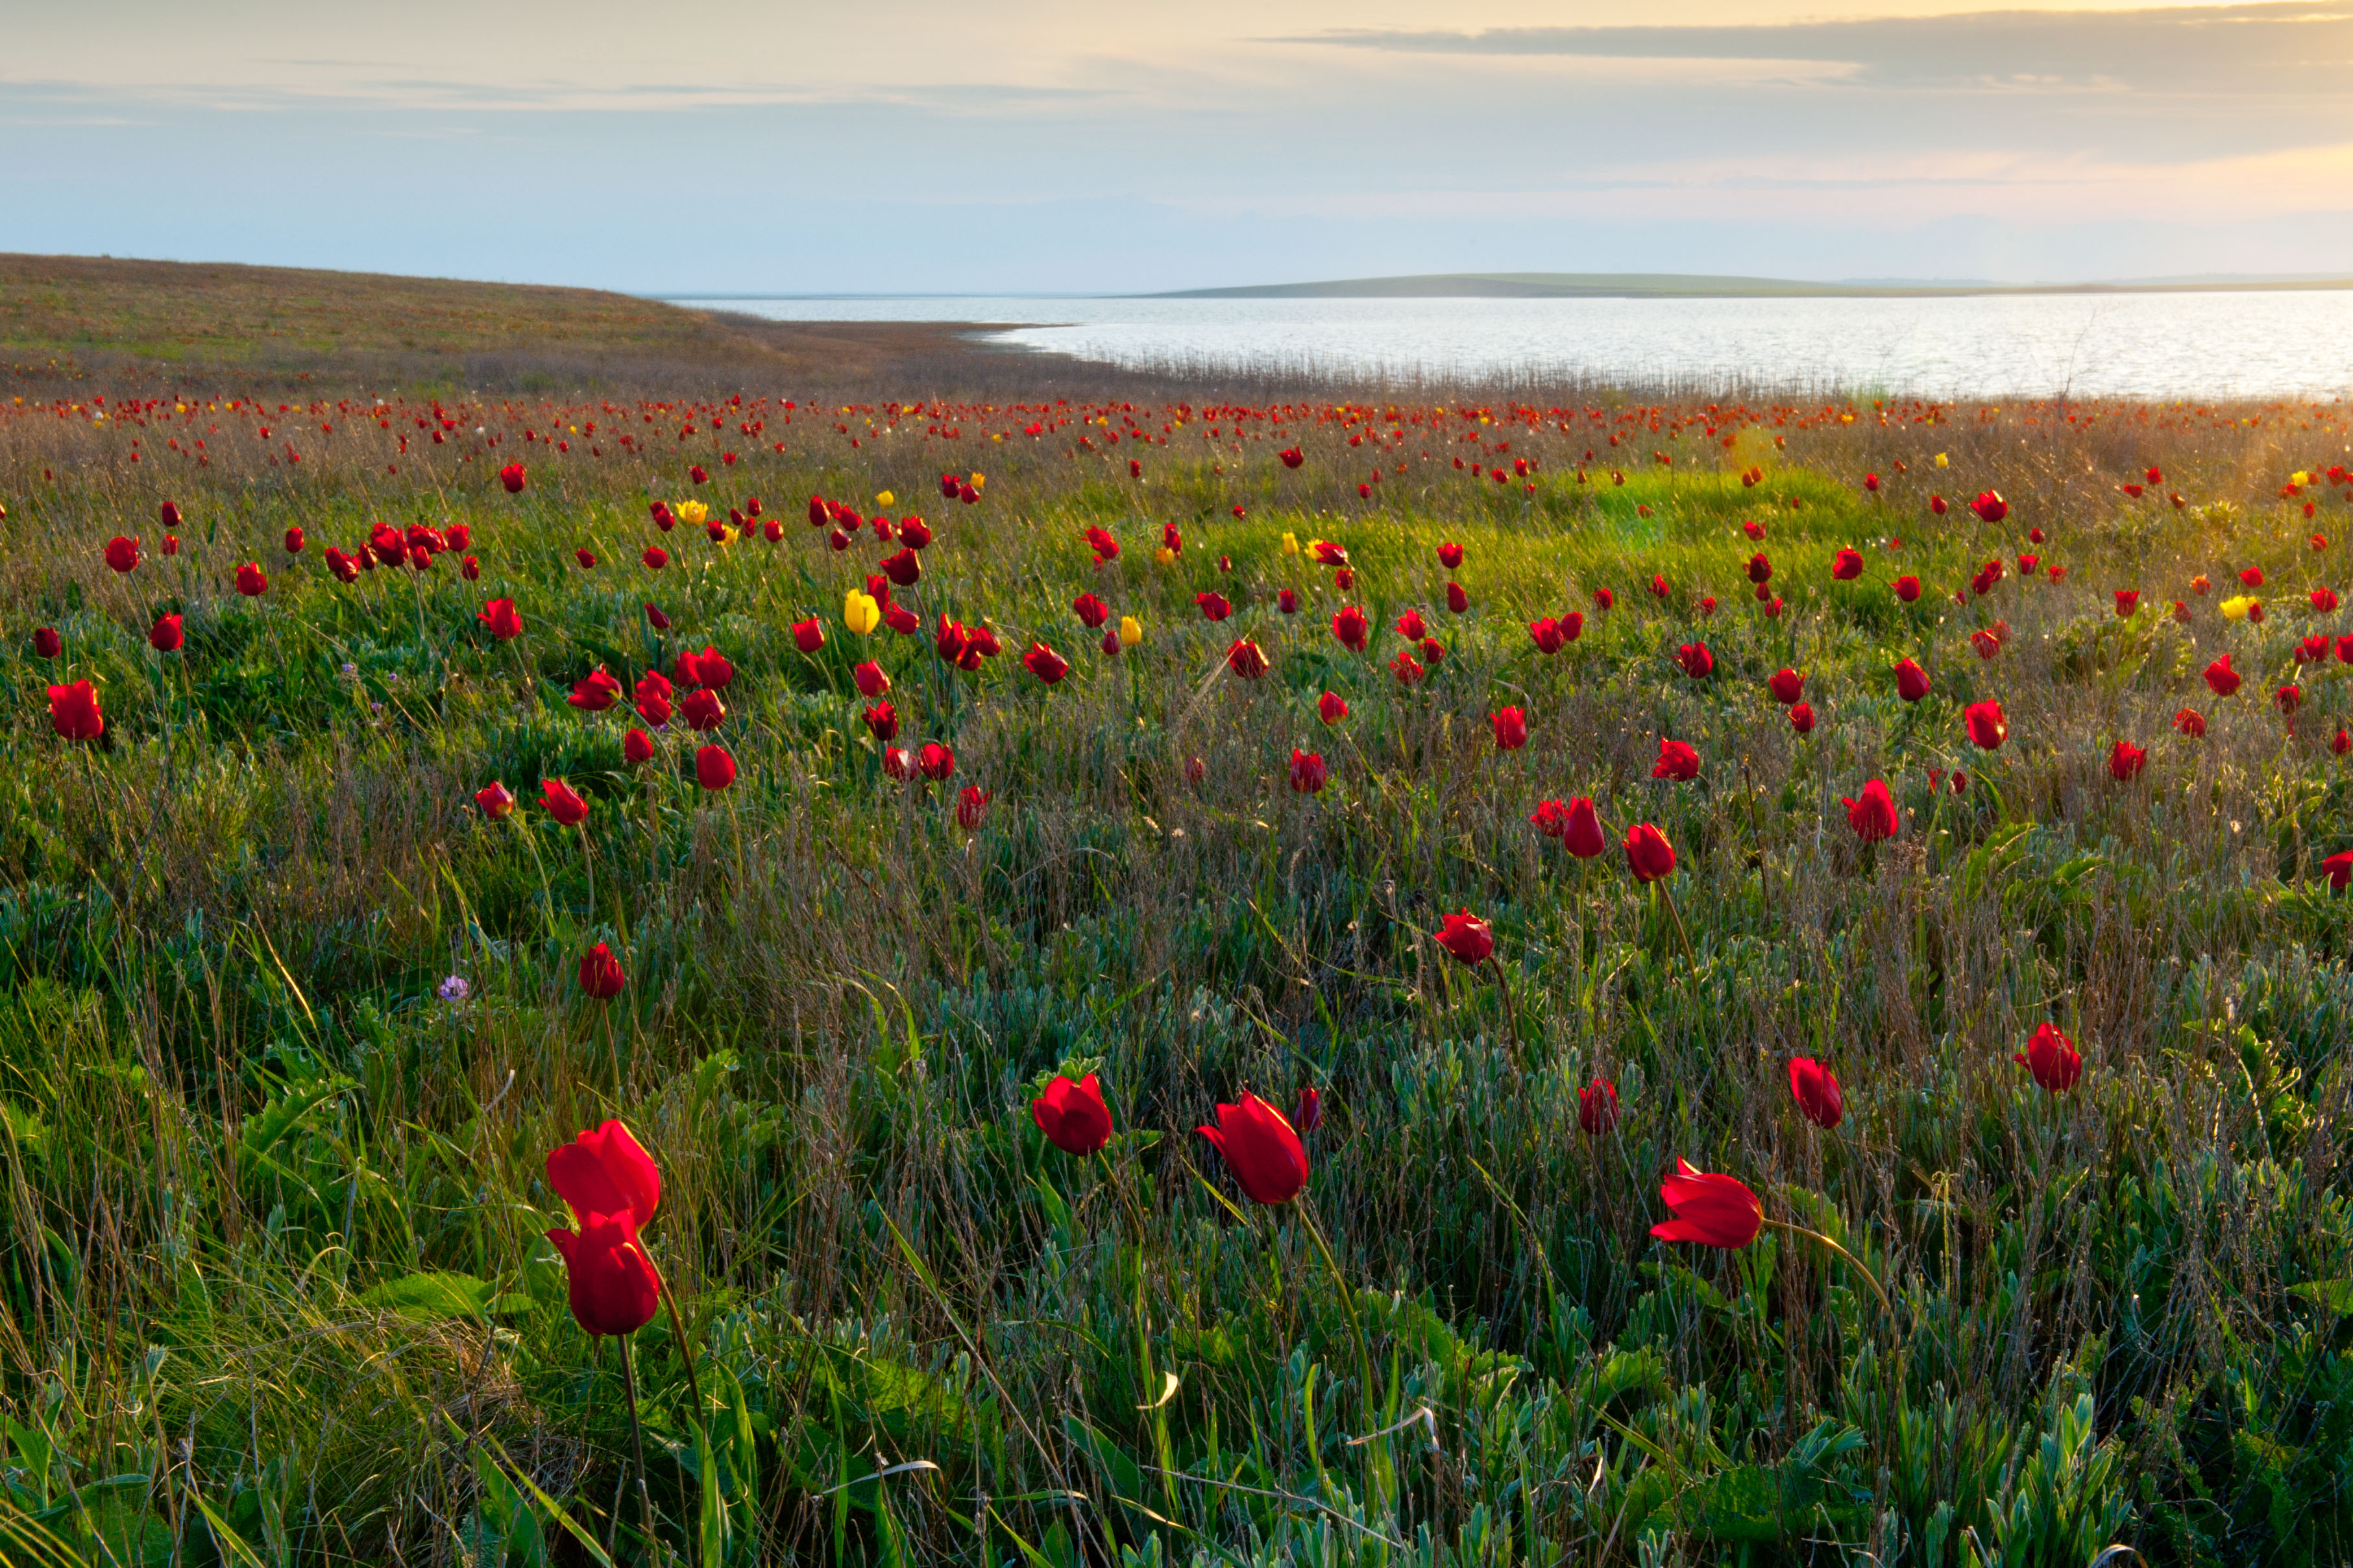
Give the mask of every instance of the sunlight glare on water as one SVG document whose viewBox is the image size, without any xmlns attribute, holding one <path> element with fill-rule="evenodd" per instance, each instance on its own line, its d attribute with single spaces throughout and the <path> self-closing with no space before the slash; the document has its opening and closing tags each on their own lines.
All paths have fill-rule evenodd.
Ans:
<svg viewBox="0 0 2353 1568">
<path fill-rule="evenodd" d="M 680 302 L 785 320 L 958 321 L 1025 323 L 997 341 L 1127 365 L 1176 363 L 1440 375 L 1534 369 L 1629 380 L 1649 377 L 1860 389 L 1933 395 L 2332 396 L 2353 394 L 2353 290 L 2248 291 L 2115 295 L 1992 296 L 1918 299 L 1173 300 L 1051 297 L 695 299 Z"/>
</svg>

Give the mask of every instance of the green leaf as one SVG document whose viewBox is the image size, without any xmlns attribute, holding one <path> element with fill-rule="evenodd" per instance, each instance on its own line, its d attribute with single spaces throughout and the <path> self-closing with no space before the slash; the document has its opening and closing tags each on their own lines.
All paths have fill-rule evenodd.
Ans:
<svg viewBox="0 0 2353 1568">
<path fill-rule="evenodd" d="M 360 1296 L 362 1304 L 420 1321 L 484 1317 L 495 1305 L 505 1305 L 490 1282 L 465 1274 L 426 1272 L 407 1275 L 375 1286 Z"/>
<path fill-rule="evenodd" d="M 2341 1279 L 2333 1280 L 2306 1282 L 2288 1287 L 2290 1293 L 2304 1298 L 2337 1316 L 2353 1315 L 2353 1279 Z"/>
</svg>

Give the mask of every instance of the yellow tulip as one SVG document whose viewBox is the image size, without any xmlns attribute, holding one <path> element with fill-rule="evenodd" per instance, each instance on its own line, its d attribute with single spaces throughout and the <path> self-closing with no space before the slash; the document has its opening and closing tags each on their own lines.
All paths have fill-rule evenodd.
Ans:
<svg viewBox="0 0 2353 1568">
<path fill-rule="evenodd" d="M 706 504 L 698 500 L 687 500 L 677 502 L 671 509 L 675 517 L 681 521 L 691 526 L 700 526 L 705 522 L 710 512 Z"/>
<path fill-rule="evenodd" d="M 1947 454 L 1940 452 L 1935 457 L 1935 466 L 1938 468 L 1946 468 L 1948 465 Z"/>
<path fill-rule="evenodd" d="M 1176 558 L 1175 551 L 1164 544 L 1155 552 L 1155 560 L 1163 566 L 1172 564 Z"/>
<path fill-rule="evenodd" d="M 1137 617 L 1131 615 L 1123 616 L 1119 629 L 1120 640 L 1124 646 L 1133 647 L 1140 643 L 1143 637 L 1143 629 Z"/>
<path fill-rule="evenodd" d="M 1301 548 L 1294 532 L 1287 531 L 1282 535 L 1282 552 L 1288 555 L 1297 555 Z"/>
<path fill-rule="evenodd" d="M 860 590 L 852 589 L 846 595 L 843 616 L 844 623 L 850 631 L 862 636 L 871 634 L 881 622 L 881 609 L 877 600 Z"/>
<path fill-rule="evenodd" d="M 2297 470 L 2291 477 L 2291 483 L 2298 487 L 2302 487 L 2311 483 L 2308 471 Z"/>
<path fill-rule="evenodd" d="M 985 474 L 976 471 L 970 475 L 969 482 L 977 490 L 985 488 L 987 479 Z"/>
<path fill-rule="evenodd" d="M 892 490 L 886 489 L 878 493 L 874 498 L 876 504 L 884 507 L 889 507 L 895 504 L 895 495 Z"/>
<path fill-rule="evenodd" d="M 2252 607 L 2260 602 L 2254 598 L 2247 595 L 2236 595 L 2223 601 L 2220 606 L 2220 611 L 2224 619 L 2235 621 L 2246 619 Z"/>
</svg>

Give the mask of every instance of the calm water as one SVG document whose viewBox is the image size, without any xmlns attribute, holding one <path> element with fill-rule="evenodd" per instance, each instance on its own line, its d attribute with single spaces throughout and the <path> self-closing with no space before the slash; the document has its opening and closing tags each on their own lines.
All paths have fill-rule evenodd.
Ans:
<svg viewBox="0 0 2353 1568">
<path fill-rule="evenodd" d="M 2353 290 L 1886 300 L 1129 300 L 1074 297 L 735 300 L 687 302 L 787 320 L 940 320 L 1040 323 L 1006 331 L 1004 342 L 1124 364 L 1193 361 L 1445 374 L 1535 366 L 1599 375 L 1835 384 L 1932 395 L 2204 396 L 2289 395 L 2353 395 Z"/>
</svg>

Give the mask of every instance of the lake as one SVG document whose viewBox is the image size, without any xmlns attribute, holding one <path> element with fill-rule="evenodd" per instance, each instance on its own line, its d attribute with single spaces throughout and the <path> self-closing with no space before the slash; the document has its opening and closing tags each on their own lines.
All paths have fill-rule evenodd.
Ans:
<svg viewBox="0 0 2353 1568">
<path fill-rule="evenodd" d="M 1018 323 L 999 342 L 1128 365 L 1178 363 L 1442 375 L 1536 368 L 1608 378 L 1828 385 L 1932 395 L 2106 395 L 2175 398 L 2353 395 L 2353 290 L 2245 291 L 2087 296 L 1992 296 L 1923 299 L 1621 299 L 1187 300 L 1087 297 L 691 298 L 678 302 L 783 320 L 923 320 Z"/>
</svg>

